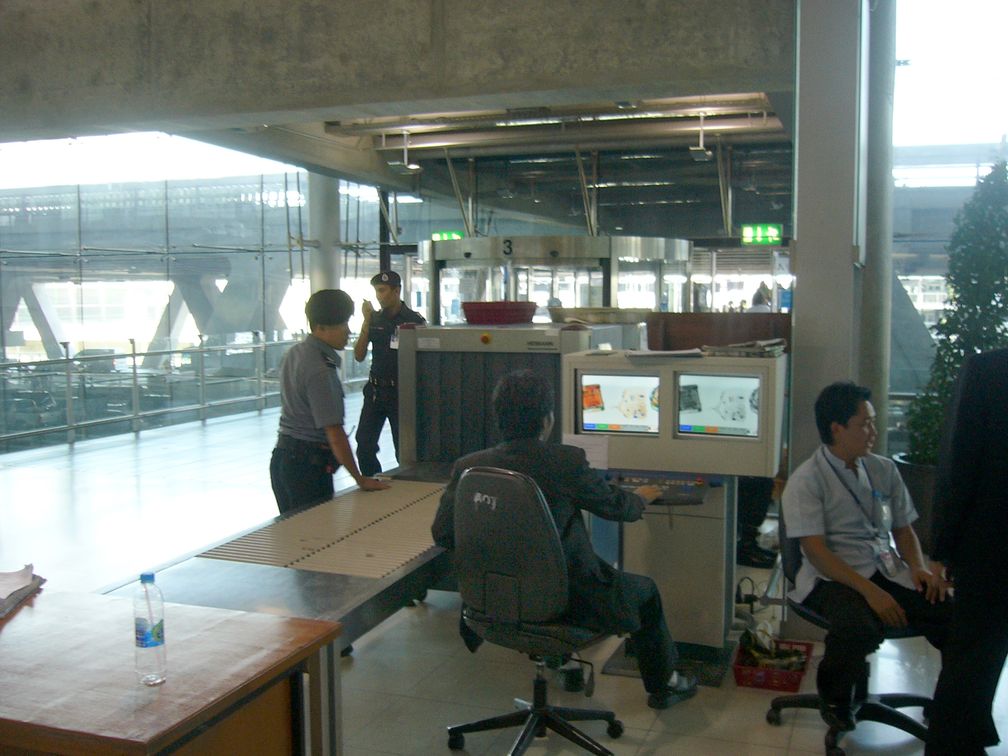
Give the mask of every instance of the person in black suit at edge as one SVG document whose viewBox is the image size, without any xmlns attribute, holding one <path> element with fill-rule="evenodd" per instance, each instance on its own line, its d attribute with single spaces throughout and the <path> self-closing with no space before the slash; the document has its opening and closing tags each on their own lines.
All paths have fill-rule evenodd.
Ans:
<svg viewBox="0 0 1008 756">
<path fill-rule="evenodd" d="M 953 577 L 955 597 L 950 638 L 943 654 L 943 664 L 936 690 L 929 725 L 930 736 L 925 754 L 983 755 L 985 746 L 998 744 L 999 738 L 991 711 L 996 689 L 1008 651 L 1008 585 L 1004 573 L 1006 535 L 1008 531 L 1008 363 L 1008 348 L 967 357 L 961 369 L 949 411 L 938 467 L 934 505 L 935 560 L 947 565 Z"/>
<path fill-rule="evenodd" d="M 464 456 L 455 462 L 432 527 L 434 542 L 450 551 L 454 544 L 454 495 L 461 473 L 471 466 L 498 467 L 526 474 L 538 483 L 553 514 L 567 560 L 571 591 L 567 615 L 572 622 L 601 632 L 630 634 L 650 707 L 661 710 L 696 693 L 697 680 L 692 676 L 675 670 L 678 654 L 664 619 L 660 594 L 653 580 L 645 576 L 618 571 L 594 554 L 582 515 L 583 510 L 613 521 L 634 521 L 641 518 L 645 504 L 658 497 L 659 488 L 645 485 L 630 492 L 606 481 L 601 473 L 589 467 L 584 449 L 547 442 L 553 427 L 553 390 L 547 381 L 529 369 L 505 374 L 495 386 L 492 401 L 503 442 L 494 447 Z M 473 652 L 481 640 L 461 621 L 460 634 Z"/>
</svg>

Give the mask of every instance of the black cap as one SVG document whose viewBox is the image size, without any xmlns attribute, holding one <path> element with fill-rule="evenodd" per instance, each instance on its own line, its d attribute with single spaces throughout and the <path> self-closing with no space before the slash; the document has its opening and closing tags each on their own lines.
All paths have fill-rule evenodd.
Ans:
<svg viewBox="0 0 1008 756">
<path fill-rule="evenodd" d="M 346 292 L 336 289 L 324 289 L 315 292 L 309 298 L 305 306 L 305 312 L 311 329 L 317 325 L 335 325 L 346 323 L 354 313 L 355 306 L 353 300 Z"/>
<path fill-rule="evenodd" d="M 371 278 L 370 283 L 372 286 L 387 285 L 394 288 L 401 287 L 401 279 L 398 273 L 394 271 L 384 271 Z"/>
</svg>

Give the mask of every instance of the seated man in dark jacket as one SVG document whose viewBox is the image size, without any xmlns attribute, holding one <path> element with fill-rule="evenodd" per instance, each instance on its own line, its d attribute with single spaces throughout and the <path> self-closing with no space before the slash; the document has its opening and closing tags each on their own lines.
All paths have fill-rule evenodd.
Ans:
<svg viewBox="0 0 1008 756">
<path fill-rule="evenodd" d="M 454 545 L 454 492 L 460 476 L 467 467 L 492 466 L 524 473 L 536 481 L 550 507 L 566 554 L 571 593 L 566 616 L 574 623 L 606 633 L 629 633 L 638 661 L 649 707 L 663 709 L 696 693 L 696 679 L 674 670 L 678 655 L 666 624 L 657 587 L 650 578 L 618 571 L 594 554 L 582 515 L 582 509 L 614 522 L 640 520 L 645 504 L 657 497 L 659 490 L 653 486 L 642 486 L 631 493 L 607 482 L 599 472 L 589 468 L 583 449 L 546 442 L 553 428 L 553 392 L 547 381 L 529 370 L 510 373 L 499 381 L 493 393 L 493 404 L 503 442 L 497 446 L 465 456 L 455 462 L 450 483 L 444 493 L 431 530 L 436 543 L 450 551 Z"/>
</svg>

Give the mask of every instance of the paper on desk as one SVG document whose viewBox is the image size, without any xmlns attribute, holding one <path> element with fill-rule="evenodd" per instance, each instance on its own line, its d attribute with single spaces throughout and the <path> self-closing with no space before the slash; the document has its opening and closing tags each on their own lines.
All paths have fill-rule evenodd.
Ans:
<svg viewBox="0 0 1008 756">
<path fill-rule="evenodd" d="M 21 570 L 13 572 L 0 572 L 0 618 L 5 616 L 23 601 L 36 592 L 45 581 L 42 577 L 33 574 L 33 564 L 28 564 Z"/>
<path fill-rule="evenodd" d="M 563 434 L 562 440 L 564 444 L 582 448 L 585 452 L 589 465 L 596 469 L 605 470 L 609 468 L 608 456 L 609 452 L 609 437 L 605 435 L 595 436 L 568 434 Z"/>
<path fill-rule="evenodd" d="M 625 355 L 630 360 L 642 360 L 658 358 L 700 358 L 704 356 L 704 351 L 700 348 L 690 348 L 692 349 L 629 351 Z"/>
</svg>

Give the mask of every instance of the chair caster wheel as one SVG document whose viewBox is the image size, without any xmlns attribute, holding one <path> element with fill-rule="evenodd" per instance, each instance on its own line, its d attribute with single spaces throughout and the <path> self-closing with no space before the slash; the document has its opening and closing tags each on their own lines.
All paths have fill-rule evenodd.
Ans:
<svg viewBox="0 0 1008 756">
<path fill-rule="evenodd" d="M 464 749 L 464 735 L 460 734 L 450 734 L 448 740 L 448 747 L 452 750 L 460 750 Z"/>
<path fill-rule="evenodd" d="M 340 650 L 340 657 L 345 658 L 351 656 L 353 652 L 353 648 L 352 644 L 351 644 Z"/>
<path fill-rule="evenodd" d="M 617 739 L 624 733 L 624 724 L 619 720 L 615 720 L 608 724 L 607 731 L 607 735 L 612 738 Z"/>
<path fill-rule="evenodd" d="M 774 709 L 769 709 L 766 715 L 766 721 L 770 724 L 776 726 L 780 726 L 782 721 L 781 711 Z"/>
</svg>

